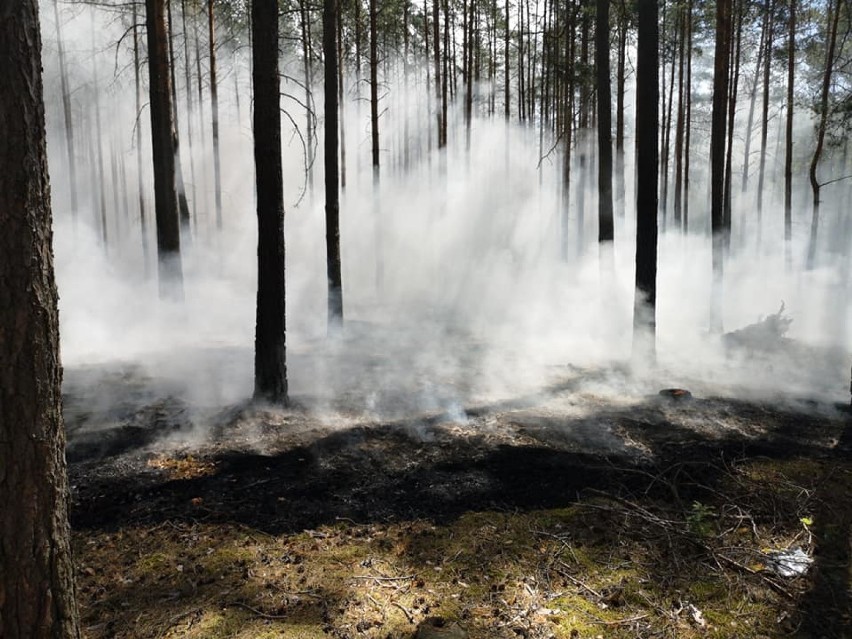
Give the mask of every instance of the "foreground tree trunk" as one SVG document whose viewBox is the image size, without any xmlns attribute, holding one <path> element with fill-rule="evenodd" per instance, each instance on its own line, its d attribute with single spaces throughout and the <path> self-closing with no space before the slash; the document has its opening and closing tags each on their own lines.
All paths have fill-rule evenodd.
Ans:
<svg viewBox="0 0 852 639">
<path fill-rule="evenodd" d="M 256 172 L 258 235 L 258 281 L 255 348 L 255 399 L 286 406 L 288 402 L 288 389 L 286 359 L 285 248 L 279 81 L 278 66 L 278 13 L 276 0 L 252 0 L 254 111 L 254 153 Z"/>
<path fill-rule="evenodd" d="M 638 20 L 636 123 L 637 177 L 636 182 L 637 194 L 636 273 L 636 288 L 634 310 L 634 357 L 641 361 L 654 360 L 655 354 L 656 286 L 658 229 L 657 225 L 659 165 L 658 161 L 659 57 L 659 33 L 657 0 L 638 0 Z"/>
<path fill-rule="evenodd" d="M 155 197 L 155 209 L 161 297 L 182 297 L 182 271 L 180 253 L 180 236 L 177 197 L 175 183 L 175 162 L 172 111 L 164 0 L 146 0 L 146 22 L 148 45 L 151 126 Z"/>
<path fill-rule="evenodd" d="M 0 118 L 5 132 L 0 137 L 0 280 L 0 514 L 0 637 L 7 639 L 77 639 L 80 635 L 67 519 L 68 493 L 64 452 L 65 438 L 61 411 L 61 367 L 59 361 L 58 300 L 53 267 L 50 199 L 47 166 L 38 8 L 36 0 L 16 0 L 0 12 L 0 50 L 4 79 L 0 86 Z"/>
<path fill-rule="evenodd" d="M 324 0 L 323 19 L 324 89 L 325 135 L 324 164 L 325 172 L 325 210 L 328 290 L 328 325 L 330 330 L 342 326 L 343 318 L 343 306 L 340 243 L 339 202 L 338 129 L 338 49 L 336 39 L 338 17 L 338 0 Z"/>
</svg>

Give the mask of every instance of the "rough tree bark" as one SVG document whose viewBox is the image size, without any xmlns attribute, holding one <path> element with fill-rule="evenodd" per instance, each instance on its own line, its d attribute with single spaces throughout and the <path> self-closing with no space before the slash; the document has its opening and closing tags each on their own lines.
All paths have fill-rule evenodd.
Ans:
<svg viewBox="0 0 852 639">
<path fill-rule="evenodd" d="M 4 79 L 0 86 L 0 190 L 0 322 L 0 511 L 0 626 L 3 639 L 79 639 L 80 631 L 76 604 L 68 522 L 68 490 L 64 452 L 65 440 L 61 409 L 61 367 L 59 357 L 59 324 L 52 252 L 51 210 L 47 164 L 38 8 L 36 0 L 17 0 L 0 10 L 0 57 Z"/>
<path fill-rule="evenodd" d="M 286 358 L 286 318 L 284 218 L 278 54 L 278 9 L 276 0 L 253 0 L 251 11 L 253 35 L 252 57 L 253 61 L 254 104 L 253 111 L 258 230 L 258 283 L 256 315 L 254 399 L 286 406 L 288 402 L 288 388 Z"/>
</svg>

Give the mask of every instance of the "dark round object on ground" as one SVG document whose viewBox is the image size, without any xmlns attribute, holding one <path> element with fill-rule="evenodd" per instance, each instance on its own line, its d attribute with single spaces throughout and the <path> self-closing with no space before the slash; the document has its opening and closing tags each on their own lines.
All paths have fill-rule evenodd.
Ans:
<svg viewBox="0 0 852 639">
<path fill-rule="evenodd" d="M 676 388 L 670 388 L 668 389 L 664 389 L 659 392 L 660 396 L 669 398 L 675 400 L 687 400 L 692 399 L 692 394 L 688 390 Z"/>
</svg>

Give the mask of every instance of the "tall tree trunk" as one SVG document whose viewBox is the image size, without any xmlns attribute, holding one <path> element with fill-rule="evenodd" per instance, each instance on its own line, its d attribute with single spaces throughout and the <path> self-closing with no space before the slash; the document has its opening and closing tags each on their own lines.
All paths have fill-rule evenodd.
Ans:
<svg viewBox="0 0 852 639">
<path fill-rule="evenodd" d="M 470 149 L 472 110 L 473 89 L 474 43 L 474 22 L 473 18 L 474 4 L 475 0 L 471 0 L 464 5 L 468 6 L 467 27 L 467 46 L 465 66 L 467 70 L 465 76 L 465 102 L 464 106 L 465 122 L 465 148 L 468 153 Z"/>
<path fill-rule="evenodd" d="M 61 20 L 59 11 L 58 0 L 54 0 L 53 4 L 56 29 L 58 59 L 60 70 L 60 77 L 64 122 L 67 159 L 68 161 L 70 204 L 73 223 L 76 227 L 78 211 L 78 199 L 76 171 L 76 156 L 74 136 L 74 130 L 70 90 L 68 84 L 67 68 L 66 64 L 64 46 L 61 30 Z"/>
<path fill-rule="evenodd" d="M 565 39 L 566 74 L 566 93 L 563 140 L 564 138 L 561 215 L 561 257 L 563 261 L 568 261 L 570 207 L 571 203 L 570 195 L 571 177 L 571 160 L 573 129 L 575 57 L 574 52 L 576 29 L 576 15 L 570 6 L 568 12 Z"/>
<path fill-rule="evenodd" d="M 794 103 L 795 57 L 796 41 L 795 37 L 796 21 L 796 0 L 789 0 L 788 50 L 787 67 L 786 121 L 785 125 L 786 133 L 784 171 L 785 180 L 784 195 L 784 212 L 785 248 L 786 262 L 789 268 L 792 262 L 792 252 L 791 248 L 792 236 L 792 166 L 793 144 Z"/>
<path fill-rule="evenodd" d="M 42 79 L 42 57 L 38 7 L 36 0 L 19 0 L 5 5 L 0 18 L 0 57 L 6 70 L 0 88 L 0 119 L 4 129 L 0 149 L 0 355 L 0 510 L 0 633 L 4 639 L 80 639 L 79 617 L 76 604 L 68 515 L 69 496 L 65 460 L 65 432 L 62 418 L 58 304 L 53 265 L 52 232 Z"/>
<path fill-rule="evenodd" d="M 179 222 L 175 181 L 172 110 L 167 45 L 167 37 L 164 0 L 146 0 L 146 17 L 149 69 L 150 105 L 155 196 L 155 209 L 160 287 L 161 297 L 181 298 L 183 294 Z"/>
<path fill-rule="evenodd" d="M 595 39 L 595 52 L 597 76 L 598 111 L 598 140 L 599 152 L 598 175 L 598 191 L 599 243 L 613 242 L 614 236 L 612 189 L 612 150 L 611 127 L 611 97 L 609 47 L 609 0 L 597 0 Z"/>
<path fill-rule="evenodd" d="M 313 138 L 314 130 L 314 119 L 311 107 L 312 97 L 312 87 L 313 81 L 311 63 L 310 31 L 309 8 L 306 0 L 299 0 L 300 14 L 301 38 L 302 45 L 305 99 L 306 148 L 306 168 L 308 190 L 312 190 L 313 184 L 314 142 Z"/>
<path fill-rule="evenodd" d="M 340 242 L 338 168 L 338 52 L 336 39 L 338 22 L 338 0 L 324 0 L 323 9 L 324 98 L 325 125 L 324 130 L 325 210 L 328 296 L 328 326 L 330 331 L 341 328 L 343 321 L 343 305 Z"/>
<path fill-rule="evenodd" d="M 624 139 L 625 117 L 624 119 L 625 99 L 626 70 L 627 26 L 627 11 L 624 0 L 620 0 L 618 4 L 618 44 L 616 82 L 616 129 L 615 152 L 615 179 L 616 183 L 615 198 L 618 203 L 618 215 L 624 215 L 625 201 L 625 186 L 624 177 L 625 160 Z"/>
<path fill-rule="evenodd" d="M 767 26 L 765 18 L 764 19 L 755 65 L 750 94 L 750 102 L 745 133 L 742 176 L 742 193 L 746 193 L 748 189 L 751 143 L 754 125 L 754 114 L 756 103 L 757 91 L 757 87 L 763 67 L 763 59 Z"/>
<path fill-rule="evenodd" d="M 839 0 L 830 0 L 828 5 L 827 44 L 826 59 L 820 95 L 816 145 L 809 169 L 809 179 L 812 190 L 813 198 L 812 203 L 813 207 L 807 258 L 807 268 L 812 269 L 815 263 L 820 205 L 820 193 L 821 185 L 818 179 L 817 172 L 824 146 L 829 108 L 828 101 L 834 67 L 836 45 L 840 11 L 840 5 Z"/>
<path fill-rule="evenodd" d="M 444 10 L 444 30 L 443 37 L 444 41 L 442 87 L 442 128 L 443 146 L 447 146 L 448 136 L 448 118 L 449 114 L 448 107 L 448 95 L 450 68 L 449 69 L 450 51 L 450 23 L 449 0 L 444 0 L 443 8 Z"/>
<path fill-rule="evenodd" d="M 729 250 L 730 246 L 732 226 L 732 158 L 736 108 L 738 94 L 742 31 L 744 10 L 742 0 L 738 0 L 733 9 L 736 13 L 736 31 L 734 39 L 731 43 L 733 60 L 729 90 L 729 104 L 727 114 L 727 131 L 724 194 L 724 203 L 725 251 Z"/>
<path fill-rule="evenodd" d="M 145 272 L 148 273 L 149 263 L 150 258 L 149 253 L 148 235 L 145 202 L 145 191 L 144 168 L 142 153 L 142 129 L 140 120 L 141 116 L 141 89 L 140 66 L 138 4 L 134 2 L 133 10 L 134 63 L 135 81 L 135 111 L 137 122 L 135 127 L 136 137 L 135 143 L 137 155 L 137 184 L 140 219 L 140 230 Z"/>
<path fill-rule="evenodd" d="M 378 12 L 376 0 L 370 0 L 370 94 L 371 116 L 371 152 L 373 176 L 374 182 L 379 182 L 380 161 L 378 97 L 378 43 L 377 20 Z"/>
<path fill-rule="evenodd" d="M 96 147 L 94 156 L 97 164 L 97 182 L 98 212 L 102 243 L 105 250 L 108 246 L 108 230 L 105 186 L 106 182 L 104 169 L 101 110 L 100 105 L 99 75 L 97 63 L 98 54 L 95 42 L 95 26 L 94 11 L 92 10 L 91 32 L 92 48 L 92 65 L 95 114 L 95 143 Z"/>
<path fill-rule="evenodd" d="M 193 23 L 194 57 L 196 72 L 196 84 L 198 107 L 198 129 L 201 141 L 201 151 L 203 157 L 207 158 L 207 144 L 206 123 L 204 101 L 204 87 L 201 64 L 202 52 L 198 14 L 197 10 Z M 206 172 L 202 164 L 203 187 L 202 185 L 203 205 L 203 210 L 209 221 L 209 187 Z"/>
<path fill-rule="evenodd" d="M 409 95 L 410 91 L 409 82 L 409 18 L 410 6 L 407 1 L 404 8 L 403 33 L 404 44 L 403 57 L 403 154 L 403 168 L 406 175 L 410 169 L 410 127 L 409 104 Z"/>
<path fill-rule="evenodd" d="M 687 22 L 686 26 L 687 42 L 686 46 L 687 52 L 686 66 L 685 124 L 684 157 L 683 198 L 683 234 L 688 233 L 689 217 L 689 198 L 690 176 L 692 104 L 692 53 L 693 31 L 693 0 L 687 0 L 686 17 Z"/>
<path fill-rule="evenodd" d="M 638 25 L 636 119 L 637 215 L 634 320 L 634 360 L 650 363 L 655 359 L 657 250 L 658 230 L 657 225 L 659 164 L 658 160 L 659 58 L 659 32 L 657 0 L 637 0 Z"/>
<path fill-rule="evenodd" d="M 378 95 L 378 31 L 377 27 L 378 13 L 377 0 L 370 0 L 370 82 L 372 173 L 373 201 L 375 210 L 374 229 L 375 227 L 376 286 L 377 292 L 382 292 L 384 284 L 384 263 L 382 255 L 383 241 L 383 231 L 381 215 L 381 204 L 379 199 L 380 163 L 379 128 Z"/>
<path fill-rule="evenodd" d="M 727 113 L 729 90 L 731 23 L 731 0 L 717 0 L 716 11 L 716 33 L 711 128 L 711 217 L 713 284 L 711 295 L 711 331 L 722 332 L 722 286 L 723 282 L 725 235 L 724 210 L 725 156 L 727 137 Z"/>
<path fill-rule="evenodd" d="M 510 109 L 510 100 L 511 96 L 510 87 L 510 37 L 509 14 L 509 0 L 505 0 L 505 8 L 504 53 L 504 119 L 508 122 L 511 116 Z"/>
<path fill-rule="evenodd" d="M 522 0 L 518 0 L 518 25 L 517 29 L 518 49 L 518 114 L 519 122 L 523 123 L 526 117 L 525 100 L 524 55 L 524 17 Z"/>
<path fill-rule="evenodd" d="M 192 193 L 192 217 L 195 223 L 197 233 L 197 193 L 192 132 L 192 120 L 193 102 L 192 79 L 190 59 L 188 30 L 186 16 L 186 0 L 181 0 L 181 12 L 183 33 L 184 53 L 185 86 L 186 100 L 186 127 L 190 168 L 190 181 Z"/>
<path fill-rule="evenodd" d="M 342 20 L 341 18 L 342 0 L 337 0 L 336 22 L 337 28 L 337 48 L 338 88 L 337 86 L 338 98 L 338 109 L 340 124 L 340 183 L 341 189 L 345 189 L 346 185 L 346 170 L 345 115 L 344 69 Z"/>
<path fill-rule="evenodd" d="M 662 224 L 664 231 L 667 223 L 668 211 L 669 167 L 671 140 L 672 120 L 676 57 L 673 50 L 669 76 L 668 97 L 663 96 L 663 100 L 666 101 L 664 120 L 663 142 L 661 158 L 662 162 L 661 171 L 662 184 L 660 198 L 660 205 L 662 216 Z M 674 20 L 672 31 L 675 41 L 679 35 L 674 27 Z M 665 82 L 663 82 L 663 89 L 665 92 Z M 665 60 L 662 61 L 664 66 Z"/>
<path fill-rule="evenodd" d="M 760 226 L 763 206 L 763 197 L 765 177 L 766 154 L 768 130 L 769 90 L 771 61 L 774 42 L 774 24 L 775 0 L 767 1 L 765 20 L 767 25 L 766 47 L 764 53 L 763 96 L 761 123 L 761 144 L 759 170 L 757 200 L 758 225 Z"/>
<path fill-rule="evenodd" d="M 288 402 L 288 387 L 286 357 L 286 298 L 284 218 L 278 54 L 278 8 L 276 0 L 253 0 L 251 10 L 253 37 L 252 46 L 254 98 L 254 155 L 256 175 L 258 233 L 258 279 L 255 348 L 255 399 L 286 406 Z"/>
<path fill-rule="evenodd" d="M 684 14 L 685 8 L 680 5 L 677 10 L 678 48 L 677 52 L 678 64 L 678 89 L 677 118 L 675 132 L 674 152 L 675 170 L 673 209 L 674 222 L 678 230 L 682 229 L 682 203 L 683 181 L 683 150 L 685 118 L 684 75 L 684 67 L 686 32 L 686 18 Z"/>
<path fill-rule="evenodd" d="M 446 141 L 443 135 L 443 113 L 440 102 L 442 93 L 441 55 L 440 20 L 439 0 L 432 0 L 434 38 L 433 36 L 434 48 L 435 82 L 436 100 L 437 135 L 438 147 L 440 150 L 446 146 Z"/>
<path fill-rule="evenodd" d="M 178 198 L 179 214 L 181 229 L 185 240 L 189 238 L 190 216 L 182 170 L 180 147 L 180 136 L 175 69 L 176 65 L 173 42 L 174 37 L 173 28 L 173 16 L 171 6 L 171 0 L 166 0 L 167 4 L 169 64 L 171 92 L 171 97 L 173 108 L 174 138 L 173 143 L 175 155 L 175 180 Z"/>
<path fill-rule="evenodd" d="M 214 7 L 214 0 L 207 0 L 208 16 L 209 55 L 210 67 L 209 71 L 210 77 L 211 110 L 212 118 L 212 140 L 213 146 L 215 205 L 217 229 L 221 230 L 223 225 L 220 158 L 219 137 L 219 120 L 216 51 Z"/>
</svg>

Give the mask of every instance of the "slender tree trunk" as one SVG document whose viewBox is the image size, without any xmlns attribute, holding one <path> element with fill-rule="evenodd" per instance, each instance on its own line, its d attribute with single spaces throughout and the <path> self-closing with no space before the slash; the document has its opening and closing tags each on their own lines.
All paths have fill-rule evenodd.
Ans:
<svg viewBox="0 0 852 639">
<path fill-rule="evenodd" d="M 785 254 L 788 268 L 792 266 L 792 166 L 793 144 L 794 103 L 795 59 L 796 41 L 795 37 L 796 23 L 796 0 L 789 0 L 788 49 L 787 70 L 786 121 L 785 125 L 786 131 L 784 175 L 785 175 L 784 202 Z"/>
<path fill-rule="evenodd" d="M 20 0 L 4 5 L 0 19 L 0 59 L 7 68 L 0 89 L 0 122 L 4 123 L 0 151 L 0 357 L 0 514 L 0 635 L 6 639 L 80 639 L 68 518 L 69 495 L 65 459 L 65 435 L 61 406 L 62 370 L 60 366 L 58 300 L 53 263 L 52 226 L 46 144 L 42 75 L 42 55 L 38 8 L 36 0 Z"/>
<path fill-rule="evenodd" d="M 685 118 L 684 77 L 684 66 L 686 31 L 686 18 L 683 6 L 679 6 L 677 10 L 678 48 L 677 54 L 678 62 L 678 90 L 677 119 L 675 131 L 674 153 L 675 171 L 673 206 L 674 221 L 678 230 L 682 229 L 682 203 L 683 181 L 683 150 Z"/>
<path fill-rule="evenodd" d="M 149 263 L 149 250 L 145 200 L 145 191 L 144 168 L 142 153 L 141 98 L 139 37 L 138 3 L 133 3 L 134 69 L 135 73 L 136 123 L 135 130 L 136 134 L 137 168 L 137 181 L 140 222 L 140 228 L 145 272 L 148 273 Z"/>
<path fill-rule="evenodd" d="M 343 35 L 341 14 L 342 0 L 337 0 L 336 27 L 337 25 L 337 49 L 336 49 L 338 64 L 338 109 L 340 124 L 340 183 L 341 189 L 345 189 L 346 185 L 346 176 L 345 109 L 344 74 L 343 39 Z"/>
<path fill-rule="evenodd" d="M 613 206 L 612 197 L 612 150 L 611 127 L 611 97 L 609 47 L 609 0 L 597 0 L 595 40 L 595 53 L 597 72 L 598 116 L 598 142 L 599 152 L 598 175 L 598 191 L 599 243 L 614 242 Z"/>
<path fill-rule="evenodd" d="M 813 195 L 813 207 L 807 258 L 807 268 L 812 269 L 815 264 L 820 206 L 820 193 L 821 185 L 818 179 L 817 172 L 824 146 L 829 108 L 828 101 L 834 67 L 839 17 L 841 8 L 838 0 L 830 0 L 828 5 L 827 32 L 827 51 L 819 104 L 819 118 L 817 126 L 817 134 L 816 145 L 809 169 L 809 179 Z"/>
<path fill-rule="evenodd" d="M 60 70 L 60 77 L 65 133 L 66 150 L 68 163 L 70 203 L 73 224 L 76 226 L 78 213 L 78 199 L 76 169 L 76 157 L 72 109 L 65 56 L 64 45 L 61 30 L 61 20 L 59 11 L 58 0 L 54 0 L 53 4 L 56 29 L 58 58 Z"/>
<path fill-rule="evenodd" d="M 711 331 L 722 332 L 722 286 L 723 282 L 725 234 L 724 210 L 725 156 L 727 136 L 727 114 L 729 89 L 731 24 L 731 0 L 717 0 L 716 11 L 716 34 L 711 127 L 711 216 L 713 283 L 711 294 Z"/>
<path fill-rule="evenodd" d="M 571 200 L 570 194 L 571 178 L 571 161 L 574 118 L 574 84 L 575 56 L 576 16 L 573 9 L 569 7 L 568 23 L 565 36 L 566 76 L 567 80 L 566 95 L 566 113 L 564 119 L 565 130 L 563 136 L 564 142 L 563 161 L 561 217 L 561 260 L 568 262 L 570 233 L 569 229 Z"/>
<path fill-rule="evenodd" d="M 384 282 L 384 261 L 382 256 L 383 242 L 383 232 L 381 210 L 381 204 L 379 199 L 380 161 L 378 94 L 378 31 L 377 27 L 378 13 L 377 0 L 370 0 L 370 93 L 371 115 L 372 183 L 375 214 L 374 226 L 375 230 L 376 278 L 376 288 L 379 293 L 383 290 Z"/>
<path fill-rule="evenodd" d="M 734 9 L 736 13 L 736 31 L 734 40 L 731 44 L 733 60 L 729 90 L 730 100 L 727 113 L 727 132 L 725 169 L 724 202 L 725 251 L 729 250 L 730 246 L 732 227 L 732 156 L 736 108 L 738 94 L 743 16 L 743 8 L 741 0 L 737 0 Z"/>
<path fill-rule="evenodd" d="M 301 35 L 303 59 L 303 66 L 305 89 L 305 114 L 306 136 L 306 169 L 308 186 L 309 190 L 313 190 L 314 134 L 314 119 L 311 107 L 312 97 L 312 87 L 313 81 L 311 67 L 310 32 L 309 9 L 306 0 L 299 0 Z"/>
<path fill-rule="evenodd" d="M 468 153 L 470 149 L 471 135 L 472 105 L 473 95 L 474 37 L 474 22 L 473 18 L 474 4 L 474 0 L 465 3 L 468 8 L 468 14 L 467 18 L 468 26 L 466 59 L 465 64 L 467 71 L 465 77 L 466 82 L 464 111 L 465 117 L 465 148 Z"/>
<path fill-rule="evenodd" d="M 509 14 L 509 0 L 505 0 L 505 11 L 504 50 L 504 119 L 508 122 L 511 116 L 510 109 L 511 98 L 510 83 L 510 37 Z"/>
<path fill-rule="evenodd" d="M 657 250 L 658 230 L 657 226 L 658 198 L 657 188 L 659 164 L 658 160 L 659 58 L 659 32 L 657 0 L 637 0 L 638 28 L 636 119 L 637 185 L 637 216 L 634 321 L 634 360 L 651 363 L 655 360 Z"/>
<path fill-rule="evenodd" d="M 370 94 L 371 116 L 371 153 L 374 182 L 378 182 L 380 166 L 379 124 L 378 101 L 378 45 L 377 18 L 378 12 L 376 0 L 370 0 Z"/>
<path fill-rule="evenodd" d="M 410 125 L 409 102 L 409 21 L 409 4 L 406 2 L 404 9 L 404 23 L 403 36 L 404 42 L 402 67 L 403 65 L 403 169 L 406 174 L 410 171 Z"/>
<path fill-rule="evenodd" d="M 686 13 L 687 25 L 687 55 L 686 88 L 685 103 L 686 101 L 684 152 L 683 205 L 683 234 L 688 233 L 689 217 L 689 198 L 690 176 L 692 107 L 692 58 L 693 26 L 693 0 L 688 0 Z"/>
<path fill-rule="evenodd" d="M 771 0 L 767 5 L 765 18 L 767 26 L 766 46 L 764 54 L 763 97 L 761 124 L 761 144 L 757 199 L 758 226 L 760 226 L 763 206 L 763 197 L 765 178 L 765 171 L 768 128 L 769 94 L 770 72 L 774 42 L 774 22 L 775 0 Z"/>
<path fill-rule="evenodd" d="M 338 26 L 338 0 L 324 0 L 323 9 L 324 98 L 325 125 L 324 130 L 325 209 L 328 297 L 328 325 L 329 331 L 341 328 L 343 321 L 343 304 L 340 242 L 338 166 L 338 52 L 336 38 Z"/>
<path fill-rule="evenodd" d="M 671 140 L 672 120 L 676 57 L 673 50 L 669 76 L 668 97 L 663 100 L 667 100 L 666 113 L 664 117 L 664 126 L 661 175 L 662 183 L 660 199 L 660 203 L 663 229 L 665 230 L 668 216 L 669 167 Z M 677 30 L 672 28 L 673 38 L 677 39 Z M 665 83 L 663 83 L 663 88 L 665 91 Z"/>
<path fill-rule="evenodd" d="M 440 19 L 439 0 L 432 0 L 434 38 L 433 36 L 434 47 L 435 83 L 436 105 L 436 112 L 438 135 L 437 141 L 439 150 L 446 146 L 446 141 L 443 135 L 443 112 L 440 102 L 442 91 L 441 57 L 440 28 Z"/>
<path fill-rule="evenodd" d="M 518 0 L 518 26 L 517 30 L 518 46 L 518 112 L 519 122 L 522 123 L 526 120 L 525 95 L 524 60 L 524 20 L 522 0 Z"/>
<path fill-rule="evenodd" d="M 194 51 L 194 58 L 196 70 L 196 84 L 198 107 L 198 129 L 201 141 L 201 149 L 202 157 L 207 157 L 207 144 L 206 123 L 204 103 L 203 77 L 201 68 L 202 50 L 201 44 L 198 11 L 197 10 L 193 23 Z M 203 210 L 207 219 L 209 220 L 209 184 L 203 163 L 201 173 L 203 177 L 203 184 L 202 188 L 203 200 Z M 202 2 L 200 6 L 204 6 Z M 198 222 L 196 219 L 196 227 Z"/>
<path fill-rule="evenodd" d="M 192 121 L 193 102 L 192 79 L 190 59 L 188 30 L 186 16 L 186 0 L 181 0 L 181 13 L 183 33 L 184 53 L 185 86 L 186 100 L 186 127 L 190 172 L 190 182 L 192 194 L 192 217 L 195 222 L 197 233 L 197 194 L 196 179 L 194 161 L 194 153 L 192 131 Z"/>
<path fill-rule="evenodd" d="M 447 146 L 448 136 L 448 95 L 450 68 L 449 69 L 450 51 L 450 23 L 449 0 L 444 0 L 444 32 L 443 36 L 444 40 L 444 45 L 442 87 L 442 128 L 443 146 Z M 456 84 L 454 79 L 453 85 Z"/>
<path fill-rule="evenodd" d="M 616 185 L 615 198 L 618 204 L 617 210 L 620 216 L 624 216 L 625 202 L 625 178 L 624 174 L 625 164 L 624 136 L 625 122 L 624 114 L 625 104 L 626 66 L 627 31 L 627 11 L 624 0 L 620 0 L 618 4 L 618 44 L 616 82 L 616 111 L 615 176 Z"/>
<path fill-rule="evenodd" d="M 100 104 L 99 75 L 97 63 L 98 54 L 95 44 L 95 31 L 94 12 L 92 12 L 91 32 L 92 46 L 92 63 L 95 115 L 95 157 L 97 164 L 97 175 L 98 211 L 102 243 L 105 250 L 108 246 L 108 229 L 105 185 L 106 181 L 104 167 L 101 111 Z"/>
<path fill-rule="evenodd" d="M 207 0 L 208 16 L 209 55 L 210 65 L 209 73 L 210 81 L 211 106 L 212 122 L 212 134 L 214 169 L 215 208 L 217 229 L 221 230 L 223 226 L 220 157 L 219 138 L 219 119 L 218 98 L 215 31 L 214 12 L 214 0 Z"/>
<path fill-rule="evenodd" d="M 746 193 L 748 189 L 751 146 L 751 142 L 754 125 L 754 113 L 756 104 L 757 88 L 763 66 L 763 57 L 765 46 L 766 31 L 767 25 L 765 19 L 761 32 L 761 36 L 758 48 L 750 94 L 750 104 L 745 133 L 742 177 L 742 193 Z"/>
<path fill-rule="evenodd" d="M 288 389 L 286 355 L 286 296 L 284 219 L 278 55 L 278 8 L 276 0 L 253 0 L 252 4 L 254 112 L 254 154 L 256 173 L 258 233 L 258 283 L 256 317 L 254 398 L 260 400 L 286 406 L 288 402 Z"/>
<path fill-rule="evenodd" d="M 176 82 L 176 62 L 173 43 L 173 24 L 171 4 L 171 0 L 167 0 L 169 66 L 174 127 L 173 129 L 174 139 L 173 143 L 175 155 L 175 169 L 176 173 L 175 180 L 177 192 L 181 230 L 185 240 L 189 238 L 190 216 L 182 170 L 180 147 L 180 136 Z"/>
</svg>

